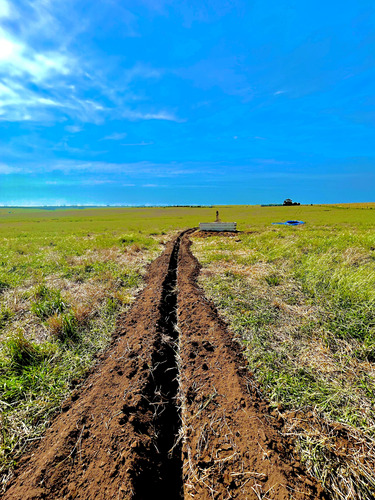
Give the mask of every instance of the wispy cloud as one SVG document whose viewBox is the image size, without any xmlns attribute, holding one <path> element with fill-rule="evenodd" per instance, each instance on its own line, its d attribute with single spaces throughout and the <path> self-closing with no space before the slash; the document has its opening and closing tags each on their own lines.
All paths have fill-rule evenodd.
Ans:
<svg viewBox="0 0 375 500">
<path fill-rule="evenodd" d="M 15 174 L 23 172 L 23 169 L 22 169 L 18 167 L 9 166 L 9 165 L 2 163 L 0 163 L 0 175 L 8 175 Z"/>
<path fill-rule="evenodd" d="M 66 75 L 70 73 L 74 65 L 74 61 L 60 51 L 55 51 L 39 52 L 35 50 L 30 46 L 15 37 L 3 29 L 0 29 L 0 45 L 1 49 L 0 56 L 0 69 L 12 77 L 18 77 L 27 78 L 32 82 L 37 83 L 51 79 L 55 74 Z"/>
<path fill-rule="evenodd" d="M 77 184 L 81 186 L 95 186 L 115 184 L 115 181 L 111 180 L 104 179 L 90 179 L 84 180 L 80 179 L 79 181 L 75 180 L 67 180 L 63 179 L 61 180 L 47 180 L 43 183 L 46 185 L 67 186 L 77 186 Z"/>
<path fill-rule="evenodd" d="M 117 68 L 122 74 L 121 83 L 112 84 L 109 65 L 104 64 L 103 57 L 93 50 L 83 56 L 76 48 L 75 38 L 90 21 L 89 15 L 83 24 L 73 18 L 65 6 L 47 0 L 21 1 L 16 5 L 4 0 L 0 0 L 0 19 L 6 20 L 0 28 L 0 121 L 31 121 L 45 123 L 53 121 L 64 121 L 67 117 L 79 122 L 99 123 L 108 118 L 124 118 L 132 121 L 141 120 L 166 120 L 178 122 L 178 118 L 167 110 L 145 110 L 129 109 L 129 102 L 138 101 L 131 83 L 140 80 L 154 80 L 162 77 L 162 71 L 144 64 L 138 63 L 129 68 Z"/>
<path fill-rule="evenodd" d="M 121 146 L 146 146 L 154 144 L 153 142 L 145 142 L 143 141 L 139 143 L 122 143 Z"/>
<path fill-rule="evenodd" d="M 196 162 L 181 163 L 177 162 L 161 163 L 146 161 L 141 161 L 125 163 L 120 163 L 97 161 L 59 160 L 55 161 L 44 161 L 40 163 L 29 163 L 23 162 L 22 166 L 18 165 L 13 166 L 9 165 L 4 166 L 4 172 L 9 174 L 18 172 L 26 175 L 31 174 L 35 175 L 46 174 L 57 172 L 69 175 L 71 174 L 82 175 L 93 175 L 100 174 L 101 179 L 108 179 L 109 174 L 114 174 L 115 176 L 128 175 L 144 178 L 144 176 L 151 175 L 156 178 L 175 178 L 181 176 L 187 176 L 206 173 L 218 176 L 217 163 L 202 164 L 201 162 Z"/>
<path fill-rule="evenodd" d="M 166 187 L 166 185 L 163 185 L 150 183 L 148 184 L 144 184 L 140 187 L 147 188 L 155 188 Z"/>
<path fill-rule="evenodd" d="M 176 116 L 172 113 L 166 111 L 154 112 L 143 112 L 132 110 L 125 110 L 122 115 L 124 119 L 125 118 L 136 121 L 139 120 L 160 120 L 171 121 L 180 123 L 184 121 Z"/>
</svg>

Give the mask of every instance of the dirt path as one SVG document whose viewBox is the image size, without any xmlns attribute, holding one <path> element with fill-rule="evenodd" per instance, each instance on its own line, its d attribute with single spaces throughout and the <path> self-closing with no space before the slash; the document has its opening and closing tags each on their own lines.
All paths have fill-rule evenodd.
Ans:
<svg viewBox="0 0 375 500">
<path fill-rule="evenodd" d="M 196 284 L 200 266 L 190 251 L 188 233 L 168 244 L 164 253 L 150 265 L 146 286 L 129 313 L 120 319 L 114 344 L 96 371 L 89 376 L 83 387 L 66 402 L 39 445 L 23 461 L 3 498 L 16 500 L 49 499 L 122 499 L 148 500 L 152 498 L 175 499 L 294 499 L 323 498 L 320 488 L 290 456 L 291 443 L 281 440 L 277 431 L 278 423 L 257 395 L 254 382 L 244 366 L 244 361 L 214 309 Z"/>
</svg>

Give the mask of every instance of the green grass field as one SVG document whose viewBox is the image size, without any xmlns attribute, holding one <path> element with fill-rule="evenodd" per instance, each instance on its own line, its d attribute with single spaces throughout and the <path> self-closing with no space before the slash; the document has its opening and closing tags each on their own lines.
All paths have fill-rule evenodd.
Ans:
<svg viewBox="0 0 375 500">
<path fill-rule="evenodd" d="M 375 410 L 375 251 L 374 211 L 366 206 L 332 207 L 297 208 L 289 218 L 299 218 L 306 221 L 306 225 L 297 227 L 275 226 L 259 221 L 244 233 L 234 237 L 215 236 L 208 238 L 194 237 L 193 251 L 203 266 L 200 282 L 208 297 L 212 299 L 231 328 L 234 335 L 245 347 L 250 369 L 259 383 L 261 391 L 285 420 L 285 434 L 296 438 L 302 458 L 310 470 L 325 486 L 332 498 L 373 498 L 375 490 L 374 462 Z M 264 208 L 262 215 L 263 221 L 268 210 L 275 212 L 274 220 L 282 219 L 283 208 Z"/>
<path fill-rule="evenodd" d="M 375 485 L 374 470 L 375 388 L 375 204 L 284 207 L 237 206 L 206 208 L 201 207 L 49 209 L 0 208 L 0 408 L 1 412 L 0 465 L 6 482 L 8 472 L 29 441 L 39 439 L 51 416 L 110 341 L 117 315 L 127 310 L 142 285 L 147 264 L 163 251 L 164 243 L 180 230 L 214 220 L 217 208 L 223 221 L 236 221 L 241 233 L 233 237 L 194 238 L 193 250 L 203 265 L 200 282 L 229 325 L 235 337 L 245 344 L 250 369 L 259 383 L 261 392 L 285 418 L 285 433 L 296 437 L 302 457 L 312 473 L 322 481 L 333 498 L 373 498 Z M 354 457 L 338 449 L 336 435 L 330 428 L 336 421 L 359 447 Z M 299 227 L 274 226 L 270 223 L 289 219 L 303 219 L 307 224 Z M 310 414 L 308 425 L 302 424 L 301 415 Z"/>
</svg>

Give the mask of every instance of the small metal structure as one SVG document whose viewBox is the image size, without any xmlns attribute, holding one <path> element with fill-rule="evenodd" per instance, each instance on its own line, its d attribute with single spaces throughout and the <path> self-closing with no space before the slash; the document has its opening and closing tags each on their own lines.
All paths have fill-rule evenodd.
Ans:
<svg viewBox="0 0 375 500">
<path fill-rule="evenodd" d="M 216 218 L 215 222 L 203 223 L 199 223 L 199 229 L 202 231 L 222 232 L 220 231 L 236 232 L 237 230 L 237 223 L 235 222 L 221 222 L 218 211 L 216 211 Z"/>
</svg>

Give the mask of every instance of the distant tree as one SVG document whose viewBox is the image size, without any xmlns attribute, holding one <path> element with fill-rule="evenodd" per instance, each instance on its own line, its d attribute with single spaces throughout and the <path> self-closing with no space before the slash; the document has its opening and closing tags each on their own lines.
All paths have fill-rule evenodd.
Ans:
<svg viewBox="0 0 375 500">
<path fill-rule="evenodd" d="M 288 199 L 284 200 L 283 204 L 284 206 L 288 206 L 293 205 L 293 203 L 291 199 Z"/>
</svg>

